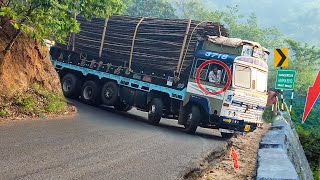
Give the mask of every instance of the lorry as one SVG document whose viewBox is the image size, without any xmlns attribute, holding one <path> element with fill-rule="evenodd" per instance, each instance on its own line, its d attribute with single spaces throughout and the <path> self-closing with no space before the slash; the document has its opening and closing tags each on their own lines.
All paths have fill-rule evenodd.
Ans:
<svg viewBox="0 0 320 180">
<path fill-rule="evenodd" d="M 234 133 L 253 132 L 262 121 L 262 115 L 267 102 L 267 86 L 268 66 L 266 62 L 269 52 L 258 43 L 234 38 L 229 38 L 226 29 L 218 23 L 200 22 L 189 20 L 175 20 L 151 18 L 139 18 L 123 16 L 113 16 L 108 19 L 93 18 L 90 22 L 81 17 L 76 17 L 80 24 L 80 33 L 68 35 L 67 45 L 57 44 L 51 48 L 50 53 L 52 62 L 61 79 L 62 89 L 65 96 L 69 98 L 78 98 L 86 104 L 112 106 L 119 111 L 128 111 L 133 107 L 148 113 L 148 120 L 150 124 L 157 125 L 162 118 L 166 118 L 178 120 L 178 124 L 183 125 L 186 132 L 192 134 L 196 132 L 197 127 L 219 129 L 223 138 L 231 138 Z M 218 83 L 209 82 L 209 75 L 214 67 L 219 70 L 219 79 Z M 209 63 L 203 66 L 206 62 L 214 60 L 221 63 Z"/>
</svg>

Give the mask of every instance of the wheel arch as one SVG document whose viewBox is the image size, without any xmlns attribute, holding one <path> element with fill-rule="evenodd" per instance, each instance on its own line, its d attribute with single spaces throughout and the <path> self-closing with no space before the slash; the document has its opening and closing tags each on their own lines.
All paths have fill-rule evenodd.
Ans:
<svg viewBox="0 0 320 180">
<path fill-rule="evenodd" d="M 170 95 L 168 93 L 162 92 L 156 90 L 152 90 L 148 93 L 147 104 L 149 104 L 152 100 L 152 99 L 156 98 L 160 98 L 162 101 L 164 105 L 164 108 L 168 107 L 170 105 L 169 101 L 170 103 Z"/>
<path fill-rule="evenodd" d="M 60 70 L 59 73 L 60 79 L 61 79 L 67 74 L 72 74 L 76 76 L 78 76 L 76 77 L 80 79 L 78 80 L 83 80 L 84 76 L 81 72 L 66 68 L 64 68 Z"/>
<path fill-rule="evenodd" d="M 184 106 L 188 108 L 192 108 L 190 107 L 195 106 L 199 107 L 201 116 L 201 122 L 207 122 L 209 120 L 210 112 L 210 104 L 208 99 L 204 97 L 195 96 L 191 95 L 188 100 L 188 101 Z"/>
</svg>

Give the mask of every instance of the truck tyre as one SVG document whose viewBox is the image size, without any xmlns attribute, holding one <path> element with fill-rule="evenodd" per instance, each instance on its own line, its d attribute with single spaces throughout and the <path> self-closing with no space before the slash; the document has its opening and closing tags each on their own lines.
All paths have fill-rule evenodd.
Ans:
<svg viewBox="0 0 320 180">
<path fill-rule="evenodd" d="M 79 97 L 79 89 L 81 88 L 81 84 L 79 79 L 76 75 L 68 73 L 69 74 L 64 75 L 61 81 L 62 89 L 64 96 L 68 98 L 75 98 Z"/>
<path fill-rule="evenodd" d="M 234 134 L 232 133 L 227 133 L 221 132 L 221 136 L 225 139 L 229 139 L 233 137 Z"/>
<path fill-rule="evenodd" d="M 186 123 L 188 116 L 188 111 L 189 107 L 187 106 L 183 106 L 183 104 L 180 105 L 178 120 L 178 124 L 180 125 L 184 125 Z"/>
<path fill-rule="evenodd" d="M 119 101 L 114 105 L 114 107 L 117 111 L 121 111 L 126 112 L 131 110 L 132 108 L 132 106 Z"/>
<path fill-rule="evenodd" d="M 190 134 L 195 134 L 197 128 L 200 122 L 201 114 L 200 115 L 200 110 L 198 106 L 192 105 L 194 106 L 192 106 L 186 121 L 184 127 L 185 125 L 185 132 L 189 133 Z"/>
<path fill-rule="evenodd" d="M 111 81 L 105 83 L 103 87 L 102 86 L 101 95 L 101 99 L 103 104 L 108 106 L 112 106 L 116 104 L 118 100 L 118 90 L 119 90 L 118 86 L 115 82 Z"/>
<path fill-rule="evenodd" d="M 81 89 L 81 101 L 86 104 L 93 105 L 99 105 L 99 101 L 100 102 L 98 98 L 99 98 L 100 90 L 98 83 L 94 81 L 90 80 L 91 81 L 86 81 L 83 85 Z"/>
<path fill-rule="evenodd" d="M 163 104 L 162 100 L 159 98 L 154 98 L 150 103 L 148 107 L 149 108 L 148 111 L 148 119 L 150 124 L 154 125 L 158 125 L 161 119 L 163 112 L 164 105 Z"/>
</svg>

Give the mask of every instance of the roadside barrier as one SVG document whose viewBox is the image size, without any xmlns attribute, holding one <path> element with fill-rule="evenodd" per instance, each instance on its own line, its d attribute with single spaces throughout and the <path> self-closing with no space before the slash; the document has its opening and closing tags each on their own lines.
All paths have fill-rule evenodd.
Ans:
<svg viewBox="0 0 320 180">
<path fill-rule="evenodd" d="M 279 111 L 277 116 L 273 120 L 272 127 L 268 131 L 266 135 L 261 140 L 257 156 L 256 180 L 274 180 L 278 179 L 293 180 L 312 180 L 314 179 L 309 165 L 297 133 L 292 123 L 290 114 L 286 103 L 284 103 L 285 109 L 287 111 Z"/>
</svg>

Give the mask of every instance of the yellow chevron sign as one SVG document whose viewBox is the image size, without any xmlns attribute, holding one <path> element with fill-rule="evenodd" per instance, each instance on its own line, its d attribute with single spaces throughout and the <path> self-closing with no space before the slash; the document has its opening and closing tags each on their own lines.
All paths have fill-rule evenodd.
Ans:
<svg viewBox="0 0 320 180">
<path fill-rule="evenodd" d="M 289 62 L 288 53 L 288 48 L 282 48 L 278 49 L 274 49 L 274 66 L 277 67 L 287 67 L 289 63 L 287 62 Z"/>
</svg>

